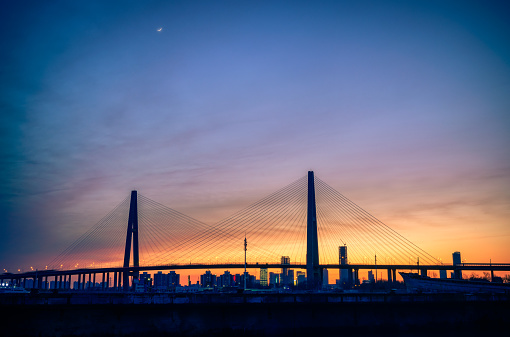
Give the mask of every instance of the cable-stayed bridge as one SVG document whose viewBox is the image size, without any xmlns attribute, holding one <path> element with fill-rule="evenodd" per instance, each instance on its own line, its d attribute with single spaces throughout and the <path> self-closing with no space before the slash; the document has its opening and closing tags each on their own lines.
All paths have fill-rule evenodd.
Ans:
<svg viewBox="0 0 510 337">
<path fill-rule="evenodd" d="M 321 285 L 322 271 L 325 267 L 347 270 L 351 280 L 362 269 L 387 269 L 388 280 L 396 280 L 396 270 L 420 270 L 423 275 L 429 270 L 510 270 L 510 264 L 469 264 L 443 265 L 440 261 L 389 227 L 317 177 L 311 171 L 303 177 L 212 226 L 208 225 L 145 197 L 134 191 L 108 214 L 48 264 L 48 269 L 16 274 L 0 274 L 0 281 L 7 280 L 20 284 L 23 279 L 32 278 L 36 287 L 46 287 L 48 278 L 53 277 L 59 288 L 64 287 L 74 277 L 83 288 L 87 280 L 95 284 L 97 275 L 108 285 L 113 277 L 114 289 L 129 289 L 130 279 L 137 278 L 140 272 L 146 270 L 268 268 L 297 268 L 306 269 L 308 288 L 315 289 Z M 242 246 L 246 237 L 248 244 L 248 252 Z"/>
</svg>

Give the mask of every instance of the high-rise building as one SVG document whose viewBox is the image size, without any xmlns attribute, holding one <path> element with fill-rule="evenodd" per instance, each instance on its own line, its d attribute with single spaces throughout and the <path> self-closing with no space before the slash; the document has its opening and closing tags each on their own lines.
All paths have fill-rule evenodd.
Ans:
<svg viewBox="0 0 510 337">
<path fill-rule="evenodd" d="M 150 284 L 151 285 L 152 285 L 152 281 L 151 274 L 146 273 L 148 272 L 143 272 L 143 273 L 139 275 L 139 280 Z"/>
<path fill-rule="evenodd" d="M 272 272 L 270 272 L 269 275 L 269 284 L 272 286 L 277 286 L 280 282 L 280 275 L 276 273 Z"/>
<path fill-rule="evenodd" d="M 306 276 L 305 272 L 300 271 L 296 271 L 297 285 L 299 287 L 307 286 L 306 285 Z"/>
<path fill-rule="evenodd" d="M 180 274 L 178 274 L 174 271 L 170 271 L 168 274 L 168 280 L 169 286 L 173 287 L 174 288 L 178 286 L 180 286 Z"/>
<path fill-rule="evenodd" d="M 241 281 L 242 281 L 241 274 L 236 274 L 234 277 L 234 281 L 236 286 L 240 286 L 242 284 Z"/>
<path fill-rule="evenodd" d="M 234 277 L 229 271 L 225 271 L 223 275 L 220 276 L 220 280 L 219 285 L 223 287 L 229 287 L 234 285 Z"/>
<path fill-rule="evenodd" d="M 244 285 L 244 279 L 246 275 L 246 284 L 247 288 L 252 288 L 254 287 L 256 283 L 256 279 L 255 275 L 251 275 L 247 272 L 246 274 L 244 273 L 240 275 L 240 281 L 239 285 Z M 236 280 L 236 284 L 237 286 L 237 282 Z"/>
<path fill-rule="evenodd" d="M 260 268 L 260 285 L 263 286 L 268 286 L 268 269 L 266 268 Z"/>
<path fill-rule="evenodd" d="M 462 263 L 461 258 L 461 253 L 457 251 L 452 254 L 453 260 L 453 265 L 454 267 Z M 457 279 L 462 279 L 462 271 L 457 269 L 455 269 L 454 272 L 454 278 Z"/>
<path fill-rule="evenodd" d="M 290 269 L 289 271 L 288 269 L 287 280 L 287 284 L 291 286 L 294 286 L 294 270 Z"/>
<path fill-rule="evenodd" d="M 180 275 L 175 272 L 176 271 L 171 271 L 167 274 L 163 274 L 160 270 L 158 273 L 154 274 L 154 288 L 157 290 L 162 291 L 166 291 L 170 288 L 171 289 L 175 289 L 175 287 L 180 285 Z"/>
<path fill-rule="evenodd" d="M 201 275 L 200 278 L 200 285 L 203 287 L 214 287 L 216 284 L 216 278 L 217 278 L 215 274 L 210 274 L 212 273 L 208 270 L 207 269 L 206 273 Z"/>
<path fill-rule="evenodd" d="M 329 274 L 328 269 L 323 269 L 323 286 L 326 286 L 326 288 L 329 284 Z"/>
<path fill-rule="evenodd" d="M 340 284 L 344 286 L 350 286 L 349 271 L 348 269 L 344 268 L 340 268 L 339 272 L 339 276 Z M 339 246 L 339 264 L 342 265 L 347 265 L 348 263 L 347 251 L 347 247 L 348 246 L 344 245 L 343 246 Z"/>
<path fill-rule="evenodd" d="M 453 263 L 454 265 L 461 264 L 461 253 L 457 251 L 452 254 L 453 259 Z"/>
<path fill-rule="evenodd" d="M 168 287 L 168 279 L 167 275 L 162 273 L 162 271 L 158 271 L 155 275 L 154 273 L 154 287 L 159 290 L 166 290 Z"/>
<path fill-rule="evenodd" d="M 288 267 L 282 267 L 285 265 L 290 265 L 290 257 L 286 256 L 281 256 L 282 271 L 280 279 L 280 280 L 283 285 L 289 285 L 292 283 L 293 286 L 293 276 L 292 274 L 292 279 L 289 278 L 289 271 Z"/>
<path fill-rule="evenodd" d="M 141 289 L 144 289 L 141 291 L 147 292 L 151 287 L 152 289 L 153 279 L 151 278 L 151 274 L 146 273 L 148 272 L 143 272 L 143 273 L 139 275 L 139 280 L 138 284 Z"/>
<path fill-rule="evenodd" d="M 373 283 L 375 280 L 374 275 L 372 270 L 368 271 L 368 278 L 369 282 Z"/>
<path fill-rule="evenodd" d="M 347 255 L 347 246 L 345 245 L 341 246 L 339 246 L 339 264 L 342 265 L 348 264 Z"/>
</svg>

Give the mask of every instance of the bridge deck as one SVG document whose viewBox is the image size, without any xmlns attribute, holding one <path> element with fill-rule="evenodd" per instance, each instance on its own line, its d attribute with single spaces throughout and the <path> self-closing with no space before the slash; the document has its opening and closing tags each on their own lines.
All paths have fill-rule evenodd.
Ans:
<svg viewBox="0 0 510 337">
<path fill-rule="evenodd" d="M 41 270 L 22 273 L 8 273 L 0 274 L 0 280 L 7 279 L 13 279 L 49 276 L 86 274 L 98 274 L 105 273 L 126 272 L 130 273 L 134 272 L 172 270 L 220 269 L 244 269 L 244 264 L 234 264 L 184 264 L 151 266 L 129 267 L 86 268 L 67 270 Z M 506 263 L 488 264 L 490 263 L 463 263 L 465 264 L 451 265 L 399 265 L 383 264 L 379 265 L 371 264 L 350 264 L 346 265 L 334 264 L 321 264 L 319 268 L 328 269 L 346 269 L 369 270 L 379 269 L 412 270 L 445 270 L 484 271 L 510 271 L 510 264 Z M 306 269 L 306 264 L 291 264 L 285 265 L 273 263 L 257 263 L 246 265 L 247 269 L 258 269 L 262 268 L 275 269 L 287 268 L 302 269 Z"/>
</svg>

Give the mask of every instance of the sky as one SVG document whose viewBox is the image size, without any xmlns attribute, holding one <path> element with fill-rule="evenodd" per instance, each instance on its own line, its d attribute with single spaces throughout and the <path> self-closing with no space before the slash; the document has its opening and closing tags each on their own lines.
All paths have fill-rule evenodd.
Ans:
<svg viewBox="0 0 510 337">
<path fill-rule="evenodd" d="M 450 264 L 452 251 L 460 251 L 465 262 L 510 262 L 510 6 L 504 1 L 86 1 L 4 1 L 0 15 L 0 211 L 4 218 L 0 230 L 0 268 L 10 270 L 45 265 L 129 195 L 135 189 L 148 198 L 211 225 L 304 176 L 308 170 L 429 253 Z"/>
</svg>

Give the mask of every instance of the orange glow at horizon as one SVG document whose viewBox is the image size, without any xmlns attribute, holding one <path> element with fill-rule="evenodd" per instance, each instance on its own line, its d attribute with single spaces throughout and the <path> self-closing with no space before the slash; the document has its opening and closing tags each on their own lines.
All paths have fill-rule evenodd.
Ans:
<svg viewBox="0 0 510 337">
<path fill-rule="evenodd" d="M 306 264 L 306 180 L 301 178 L 245 209 L 237 212 L 213 226 L 207 225 L 145 197 L 139 194 L 139 261 L 141 266 L 244 263 L 244 236 L 248 241 L 247 263 L 279 263 L 282 256 L 289 256 L 292 262 Z M 321 264 L 338 264 L 338 247 L 345 244 L 348 248 L 348 262 L 352 264 L 374 264 L 376 259 L 378 264 L 398 264 L 413 265 L 419 263 L 423 265 L 450 264 L 452 251 L 461 251 L 463 260 L 468 263 L 472 257 L 464 252 L 471 250 L 471 240 L 462 241 L 462 233 L 454 233 L 456 226 L 446 226 L 440 217 L 427 216 L 429 231 L 423 232 L 417 230 L 409 231 L 408 221 L 396 216 L 390 219 L 398 232 L 386 225 L 334 190 L 316 177 L 317 211 L 319 255 Z M 121 267 L 124 256 L 125 234 L 128 206 L 128 197 L 100 222 L 83 236 L 64 254 L 55 259 L 51 267 L 55 269 L 62 268 Z M 479 237 L 477 249 L 478 262 L 489 262 L 489 258 L 484 260 L 484 254 L 492 253 L 491 261 L 495 263 L 502 261 L 505 254 L 495 254 L 489 245 L 483 246 L 483 237 Z M 414 218 L 415 224 L 422 224 L 423 220 Z M 456 243 L 449 240 L 456 235 L 459 239 Z M 503 243 L 506 237 L 497 238 Z"/>
</svg>

